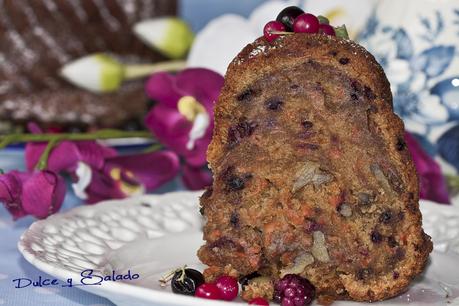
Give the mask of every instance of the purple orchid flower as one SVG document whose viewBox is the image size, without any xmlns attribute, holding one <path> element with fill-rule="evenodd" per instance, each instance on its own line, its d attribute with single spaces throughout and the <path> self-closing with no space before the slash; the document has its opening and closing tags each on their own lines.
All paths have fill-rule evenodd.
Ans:
<svg viewBox="0 0 459 306">
<path fill-rule="evenodd" d="M 174 178 L 179 173 L 179 160 L 177 155 L 170 151 L 162 151 L 158 152 L 110 157 L 106 159 L 104 167 L 98 171 L 92 172 L 91 180 L 84 191 L 87 195 L 87 203 L 95 203 L 107 199 L 115 199 L 124 198 L 129 195 L 137 195 L 142 194 L 147 190 L 153 190 Z"/>
<path fill-rule="evenodd" d="M 26 215 L 32 215 L 38 218 L 45 218 L 59 210 L 63 202 L 65 195 L 65 184 L 63 178 L 58 175 L 54 172 L 47 170 L 28 173 L 13 171 L 0 176 L 0 202 L 3 202 L 6 208 L 11 214 L 15 220 Z"/>
<path fill-rule="evenodd" d="M 420 198 L 429 200 L 445 204 L 450 204 L 450 200 L 446 181 L 441 171 L 440 167 L 433 158 L 428 155 L 414 137 L 408 133 L 405 133 L 405 140 L 414 162 L 420 181 Z"/>
<path fill-rule="evenodd" d="M 200 189 L 210 184 L 211 178 L 204 167 L 206 163 L 206 151 L 211 139 L 214 123 L 214 105 L 219 95 L 224 80 L 221 75 L 211 70 L 199 68 L 186 69 L 175 75 L 164 72 L 153 74 L 146 84 L 146 94 L 157 102 L 147 115 L 145 121 L 146 125 L 159 141 L 185 159 L 186 164 L 183 170 L 183 179 L 186 186 L 191 189 Z"/>
<path fill-rule="evenodd" d="M 122 198 L 133 195 L 143 194 L 147 190 L 152 190 L 175 177 L 179 170 L 179 160 L 176 154 L 170 151 L 163 151 L 132 155 L 118 155 L 115 150 L 104 146 L 94 141 L 85 141 L 77 142 L 63 141 L 52 150 L 48 159 L 48 169 L 55 172 L 66 172 L 70 174 L 74 182 L 72 186 L 76 195 L 90 203 L 95 203 L 104 199 Z M 47 145 L 29 143 L 26 147 L 26 165 L 30 171 L 34 169 Z"/>
</svg>

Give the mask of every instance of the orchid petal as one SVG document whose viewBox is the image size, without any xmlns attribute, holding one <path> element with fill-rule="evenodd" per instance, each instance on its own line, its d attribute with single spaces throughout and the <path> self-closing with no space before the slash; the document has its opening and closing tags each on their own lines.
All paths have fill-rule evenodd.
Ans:
<svg viewBox="0 0 459 306">
<path fill-rule="evenodd" d="M 119 184 L 108 175 L 102 172 L 98 171 L 92 171 L 92 179 L 89 185 L 85 190 L 88 196 L 86 202 L 90 204 L 96 203 L 104 200 L 111 199 L 120 199 L 125 198 L 125 194 L 119 189 Z"/>
<path fill-rule="evenodd" d="M 81 141 L 75 143 L 78 149 L 79 155 L 79 160 L 85 163 L 94 168 L 98 169 L 102 169 L 104 163 L 104 159 L 107 158 L 112 157 L 117 155 L 117 152 L 113 148 L 107 147 L 98 143 L 94 141 Z"/>
<path fill-rule="evenodd" d="M 12 171 L 8 173 L 0 176 L 0 201 L 4 203 L 5 207 L 10 213 L 13 217 L 14 221 L 15 220 L 28 214 L 23 210 L 21 203 L 22 184 L 30 175 L 16 171 Z"/>
<path fill-rule="evenodd" d="M 176 85 L 184 97 L 187 95 L 192 96 L 202 104 L 210 115 L 213 116 L 213 110 L 215 101 L 217 100 L 224 82 L 224 78 L 219 74 L 211 70 L 200 68 L 192 68 L 182 71 L 176 78 Z"/>
<path fill-rule="evenodd" d="M 209 128 L 210 120 L 209 115 L 206 113 L 201 113 L 197 115 L 195 121 L 194 119 L 193 125 L 189 133 L 189 139 L 186 145 L 187 150 L 192 150 L 195 146 L 195 142 L 203 137 L 206 133 L 208 126 Z"/>
<path fill-rule="evenodd" d="M 189 150 L 183 154 L 183 156 L 186 161 L 186 163 L 194 167 L 200 167 L 206 164 L 206 156 L 207 148 L 209 144 L 209 142 L 203 138 L 196 141 L 193 150 Z"/>
<path fill-rule="evenodd" d="M 61 171 L 73 171 L 76 169 L 78 161 L 82 161 L 98 169 L 102 168 L 104 162 L 104 158 L 116 155 L 116 151 L 114 149 L 103 146 L 94 141 L 78 141 L 80 142 L 63 141 L 53 148 L 49 156 L 47 169 L 57 173 Z M 43 143 L 29 143 L 26 145 L 25 156 L 26 166 L 29 171 L 33 171 L 47 145 Z"/>
<path fill-rule="evenodd" d="M 132 173 L 135 179 L 142 183 L 149 191 L 156 188 L 175 177 L 178 173 L 180 165 L 178 156 L 171 151 L 160 151 L 156 152 L 134 155 L 118 156 L 106 159 L 106 170 L 116 167 L 123 169 Z"/>
<path fill-rule="evenodd" d="M 183 168 L 183 181 L 186 187 L 191 190 L 200 190 L 212 184 L 212 177 L 208 169 L 204 169 L 201 167 L 193 167 L 187 164 Z"/>
<path fill-rule="evenodd" d="M 158 101 L 168 107 L 172 108 L 176 108 L 177 102 L 181 97 L 175 84 L 175 76 L 165 72 L 161 72 L 152 75 L 147 81 L 145 87 L 147 95 L 152 99 Z"/>
<path fill-rule="evenodd" d="M 75 143 L 68 141 L 64 141 L 54 147 L 49 155 L 47 169 L 57 173 L 64 170 L 72 170 L 76 165 L 79 158 L 79 154 L 78 149 Z M 27 143 L 25 151 L 25 161 L 28 171 L 33 171 L 39 161 L 39 160 L 47 145 L 46 143 Z"/>
<path fill-rule="evenodd" d="M 41 171 L 33 174 L 28 180 L 24 182 L 22 192 L 22 206 L 25 212 L 39 218 L 45 218 L 50 215 L 59 210 L 64 200 L 66 190 L 63 178 L 51 171 Z"/>
<path fill-rule="evenodd" d="M 149 112 L 145 120 L 146 125 L 158 139 L 165 145 L 175 151 L 179 154 L 183 154 L 186 149 L 186 144 L 188 140 L 188 134 L 191 128 L 191 123 L 182 115 L 178 111 L 165 107 L 161 105 L 157 105 Z"/>
<path fill-rule="evenodd" d="M 420 179 L 420 197 L 424 199 L 435 201 L 439 203 L 449 204 L 450 202 L 446 181 L 439 166 L 436 161 L 425 152 L 415 138 L 408 133 L 405 133 L 405 140 L 412 157 Z"/>
</svg>

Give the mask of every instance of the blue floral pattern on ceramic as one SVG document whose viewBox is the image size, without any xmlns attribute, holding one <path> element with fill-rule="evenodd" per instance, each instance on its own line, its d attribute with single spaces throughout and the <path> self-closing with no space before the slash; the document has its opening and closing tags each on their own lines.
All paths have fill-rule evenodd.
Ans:
<svg viewBox="0 0 459 306">
<path fill-rule="evenodd" d="M 376 12 L 372 14 L 359 38 L 362 44 L 373 53 L 377 60 L 383 67 L 391 83 L 395 111 L 405 122 L 408 127 L 422 127 L 414 130 L 416 137 L 427 152 L 433 156 L 438 156 L 459 171 L 459 69 L 446 77 L 443 73 L 452 66 L 453 61 L 459 59 L 459 9 L 450 10 L 422 11 L 417 20 L 413 20 L 410 26 L 422 28 L 421 34 L 409 34 L 408 29 L 398 26 L 383 24 L 377 16 Z M 437 40 L 446 31 L 454 31 L 456 39 L 449 42 Z M 445 13 L 453 13 L 454 17 L 452 25 L 445 26 Z M 415 41 L 421 42 L 422 48 L 415 49 L 414 45 Z M 439 136 L 431 131 L 439 127 L 442 131 Z"/>
</svg>

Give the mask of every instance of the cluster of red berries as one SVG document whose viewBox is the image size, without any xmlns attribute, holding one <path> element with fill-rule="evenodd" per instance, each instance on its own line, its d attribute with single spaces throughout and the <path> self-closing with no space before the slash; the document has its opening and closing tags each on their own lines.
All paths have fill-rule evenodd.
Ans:
<svg viewBox="0 0 459 306">
<path fill-rule="evenodd" d="M 231 301 L 235 299 L 238 295 L 239 289 L 239 285 L 237 279 L 231 276 L 223 275 L 218 278 L 214 283 L 206 283 L 202 284 L 196 289 L 195 296 L 197 297 L 216 300 L 220 300 Z M 262 298 L 255 298 L 248 303 L 251 305 L 260 305 L 269 306 L 269 302 Z"/>
<path fill-rule="evenodd" d="M 266 24 L 264 28 L 264 37 L 270 42 L 283 34 L 288 34 L 288 32 L 303 33 L 319 33 L 334 36 L 336 35 L 335 30 L 329 23 L 328 19 L 322 16 L 316 16 L 312 14 L 304 12 L 301 8 L 295 6 L 291 6 L 282 10 L 277 17 L 275 21 L 271 21 Z"/>
</svg>

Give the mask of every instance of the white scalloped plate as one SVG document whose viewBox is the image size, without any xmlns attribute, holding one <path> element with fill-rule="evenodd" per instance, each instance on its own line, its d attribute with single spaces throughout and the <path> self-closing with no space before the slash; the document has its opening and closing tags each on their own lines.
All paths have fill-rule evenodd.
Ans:
<svg viewBox="0 0 459 306">
<path fill-rule="evenodd" d="M 72 277 L 74 284 L 79 283 L 81 278 L 80 272 L 86 269 L 94 269 L 98 275 L 110 275 L 114 269 L 117 274 L 126 275 L 128 270 L 141 276 L 134 280 L 104 282 L 100 285 L 77 287 L 107 298 L 117 305 L 188 305 L 193 306 L 216 305 L 228 305 L 228 302 L 220 302 L 173 294 L 169 288 L 160 288 L 158 281 L 163 274 L 176 267 L 186 264 L 201 270 L 205 268 L 199 263 L 195 252 L 202 243 L 201 220 L 198 210 L 198 198 L 201 192 L 175 192 L 162 195 L 151 195 L 123 200 L 108 201 L 92 206 L 82 206 L 68 212 L 54 215 L 44 220 L 35 222 L 22 236 L 18 244 L 19 250 L 30 263 L 45 272 L 59 279 L 63 282 Z M 371 305 L 459 305 L 459 208 L 452 206 L 445 206 L 423 201 L 421 205 L 424 218 L 424 228 L 433 237 L 435 249 L 430 258 L 430 263 L 423 276 L 418 278 L 406 293 L 393 299 Z M 339 306 L 362 305 L 362 303 L 346 302 L 335 302 Z M 232 304 L 243 304 L 240 300 Z M 73 287 L 64 290 L 75 290 Z"/>
</svg>

